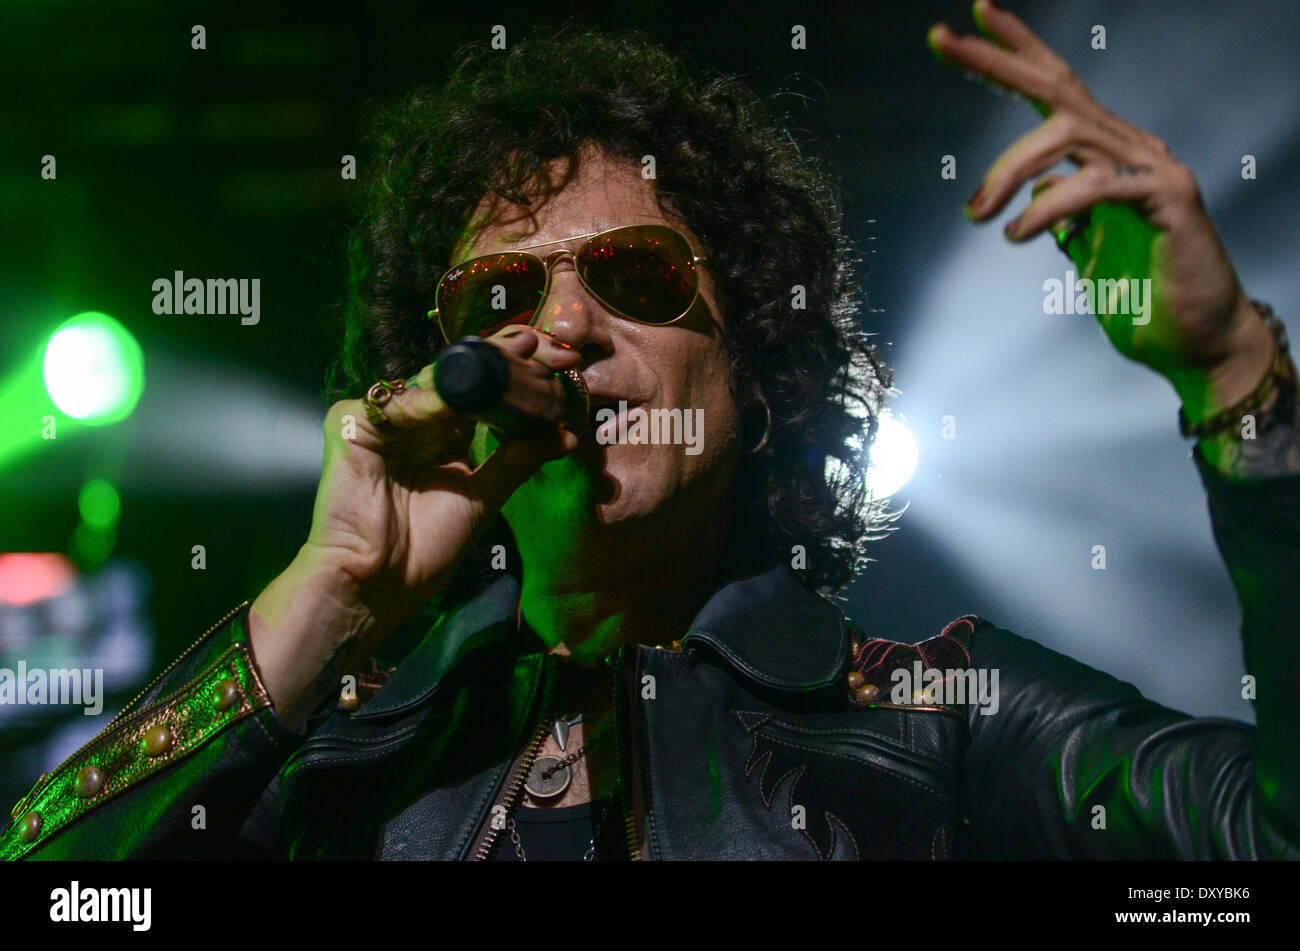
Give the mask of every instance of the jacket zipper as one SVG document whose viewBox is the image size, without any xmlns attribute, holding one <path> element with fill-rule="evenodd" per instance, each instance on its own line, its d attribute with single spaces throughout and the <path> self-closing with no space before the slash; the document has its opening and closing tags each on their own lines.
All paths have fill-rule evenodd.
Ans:
<svg viewBox="0 0 1300 951">
<path fill-rule="evenodd" d="M 638 708 L 637 695 L 639 685 L 635 676 L 631 676 L 631 684 L 626 684 L 629 672 L 634 675 L 640 648 L 636 645 L 627 645 L 619 652 L 614 680 L 615 731 L 617 746 L 617 758 L 622 790 L 620 795 L 629 859 L 636 862 L 643 859 L 642 819 L 644 811 L 644 798 L 642 794 L 639 734 L 640 724 L 634 712 Z"/>
<path fill-rule="evenodd" d="M 251 603 L 246 600 L 230 611 L 210 627 L 180 654 L 109 721 L 106 725 L 69 757 L 63 761 L 76 759 L 105 732 L 109 730 L 127 715 L 136 703 L 159 683 L 186 658 L 210 635 L 228 622 Z M 33 788 L 16 804 L 11 812 L 11 817 L 15 819 L 23 812 L 26 805 L 37 798 L 53 774 L 58 771 L 58 767 L 50 773 L 42 774 Z"/>
<path fill-rule="evenodd" d="M 516 761 L 500 788 L 505 790 L 503 794 L 499 792 L 483 823 L 483 828 L 470 856 L 470 861 L 483 861 L 487 859 L 501 830 L 493 826 L 494 813 L 498 805 L 504 807 L 501 815 L 508 816 L 522 793 L 525 781 L 549 731 L 551 723 L 547 717 L 550 707 L 555 667 L 547 658 L 544 676 L 543 695 L 541 707 L 542 719 L 532 734 L 523 752 Z"/>
</svg>

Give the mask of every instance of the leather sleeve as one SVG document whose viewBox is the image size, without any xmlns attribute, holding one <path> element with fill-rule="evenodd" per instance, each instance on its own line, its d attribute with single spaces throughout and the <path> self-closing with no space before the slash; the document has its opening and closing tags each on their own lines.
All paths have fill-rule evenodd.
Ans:
<svg viewBox="0 0 1300 951">
<path fill-rule="evenodd" d="M 1300 665 L 1295 619 L 1300 616 L 1300 476 L 1232 483 L 1196 457 L 1207 492 L 1215 536 L 1240 598 L 1246 672 L 1255 679 L 1257 727 L 1224 718 L 1193 718 L 1145 699 L 1136 688 L 1022 637 L 991 627 L 974 633 L 973 665 L 999 669 L 1001 709 L 991 717 L 970 711 L 971 740 L 966 764 L 973 853 L 990 858 L 1204 859 L 1276 859 L 1300 857 L 1300 721 L 1289 685 Z"/>
<path fill-rule="evenodd" d="M 12 823 L 0 835 L 0 859 L 79 859 L 275 857 L 275 844 L 268 835 L 249 841 L 265 823 L 248 823 L 256 805 L 264 807 L 280 765 L 303 738 L 281 722 L 257 673 L 247 635 L 247 601 L 215 624 L 84 747 L 40 780 L 11 812 Z"/>
</svg>

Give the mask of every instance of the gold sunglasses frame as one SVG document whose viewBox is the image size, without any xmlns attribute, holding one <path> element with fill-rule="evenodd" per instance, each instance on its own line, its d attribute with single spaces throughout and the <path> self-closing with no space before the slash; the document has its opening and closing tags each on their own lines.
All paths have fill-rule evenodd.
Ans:
<svg viewBox="0 0 1300 951">
<path fill-rule="evenodd" d="M 680 320 L 692 310 L 700 296 L 700 283 L 698 279 L 698 265 L 708 262 L 708 257 L 696 255 L 690 239 L 677 228 L 670 225 L 655 224 L 623 225 L 596 232 L 575 235 L 530 246 L 478 255 L 446 269 L 435 286 L 435 307 L 427 312 L 427 316 L 436 320 L 445 343 L 452 343 L 442 319 L 437 301 L 442 284 L 450 273 L 484 259 L 517 253 L 528 255 L 541 263 L 546 275 L 546 281 L 528 326 L 534 326 L 543 310 L 551 289 L 554 266 L 566 256 L 575 264 L 574 271 L 583 287 L 608 310 L 623 319 L 649 326 L 667 326 Z M 613 306 L 591 287 L 576 264 L 577 255 L 594 239 L 620 231 L 645 228 L 666 229 L 681 238 L 691 255 L 690 263 L 697 271 L 697 277 L 693 296 L 683 311 L 670 321 L 645 321 L 628 314 Z M 544 257 L 531 253 L 532 249 L 581 240 L 577 250 L 562 248 L 551 252 Z"/>
</svg>

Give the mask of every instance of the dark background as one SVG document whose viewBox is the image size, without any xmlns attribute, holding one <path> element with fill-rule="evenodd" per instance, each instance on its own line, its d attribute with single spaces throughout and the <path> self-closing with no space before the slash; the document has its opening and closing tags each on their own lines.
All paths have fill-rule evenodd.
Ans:
<svg viewBox="0 0 1300 951">
<path fill-rule="evenodd" d="M 709 67 L 742 75 L 765 95 L 784 90 L 791 123 L 833 164 L 845 193 L 850 230 L 866 256 L 871 312 L 862 315 L 899 371 L 897 405 L 922 447 L 919 473 L 897 499 L 910 505 L 900 532 L 878 545 L 875 564 L 846 594 L 848 611 L 875 635 L 918 641 L 961 613 L 976 612 L 1134 682 L 1157 699 L 1193 713 L 1253 718 L 1239 694 L 1241 663 L 1235 599 L 1212 545 L 1198 481 L 1174 422 L 1177 402 L 1165 383 L 1111 353 L 1089 319 L 1043 316 L 1041 282 L 1067 266 L 1046 238 L 1024 249 L 1007 246 L 997 224 L 971 227 L 959 211 L 996 155 L 1038 120 L 1028 105 L 951 74 L 932 59 L 923 36 L 936 19 L 971 30 L 967 3 L 901 2 L 846 4 L 374 4 L 86 3 L 0 4 L 4 101 L 0 114 L 0 373 L 17 374 L 62 319 L 84 310 L 104 310 L 130 327 L 146 353 L 146 393 L 131 419 L 0 458 L 0 551 L 66 551 L 78 522 L 76 494 L 87 477 L 109 477 L 124 503 L 112 562 L 133 566 L 147 593 L 144 611 L 158 669 L 235 603 L 255 597 L 305 540 L 318 467 L 323 375 L 342 338 L 343 252 L 352 182 L 339 177 L 341 155 L 358 155 L 360 176 L 370 174 L 358 135 L 370 101 L 441 76 L 441 65 L 460 44 L 486 42 L 495 23 L 515 42 L 541 24 L 566 20 L 643 29 Z M 1282 2 L 1060 2 L 1011 4 L 1063 54 L 1111 109 L 1163 137 L 1197 174 L 1245 285 L 1295 327 L 1294 227 L 1298 197 L 1295 39 L 1300 37 L 1300 5 Z M 237 317 L 154 316 L 152 282 L 179 269 L 188 276 L 261 278 L 261 323 L 244 327 Z M 20 795 L 56 752 L 27 731 L 0 738 L 1 794 Z M 1240 155 L 1258 155 L 1259 180 L 1240 180 Z M 1101 542 L 1109 550 L 1107 571 L 1091 570 L 1090 548 Z M 58 180 L 40 180 L 42 155 L 57 156 Z M 958 157 L 958 180 L 940 179 L 942 155 Z M 939 440 L 942 415 L 957 417 L 958 439 Z M 1107 26 L 1108 49 L 1090 49 L 1091 25 Z M 808 49 L 790 48 L 791 25 L 807 26 Z M 207 50 L 190 49 L 192 25 L 207 27 Z M 206 546 L 207 569 L 191 569 L 193 545 Z M 89 717 L 73 731 L 82 739 L 105 721 Z"/>
</svg>

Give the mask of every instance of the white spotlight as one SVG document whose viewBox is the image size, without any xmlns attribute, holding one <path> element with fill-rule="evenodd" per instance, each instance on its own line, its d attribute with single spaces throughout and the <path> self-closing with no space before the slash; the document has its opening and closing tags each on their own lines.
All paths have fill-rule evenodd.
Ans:
<svg viewBox="0 0 1300 951">
<path fill-rule="evenodd" d="M 867 486 L 873 497 L 879 499 L 892 496 L 904 486 L 914 473 L 919 457 L 919 450 L 914 438 L 906 426 L 891 414 L 886 412 L 881 415 L 876 436 L 870 451 L 866 482 Z"/>
</svg>

